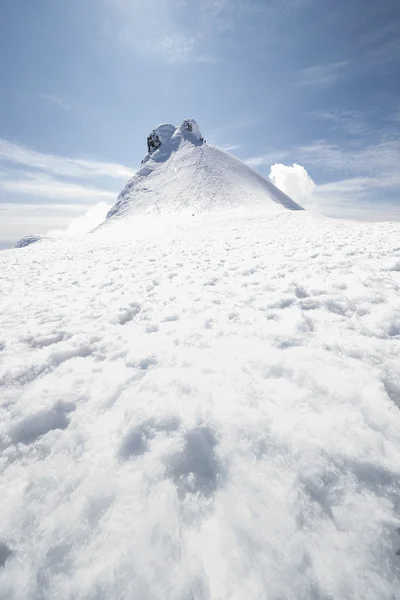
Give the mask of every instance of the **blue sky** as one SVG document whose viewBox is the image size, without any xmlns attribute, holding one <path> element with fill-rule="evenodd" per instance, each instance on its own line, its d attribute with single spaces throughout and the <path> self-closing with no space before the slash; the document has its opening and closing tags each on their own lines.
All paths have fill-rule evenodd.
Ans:
<svg viewBox="0 0 400 600">
<path fill-rule="evenodd" d="M 312 178 L 313 195 L 304 203 L 326 215 L 375 220 L 400 218 L 400 3 L 396 0 L 151 0 L 15 0 L 4 5 L 0 25 L 0 243 L 9 244 L 25 234 L 63 228 L 98 202 L 111 204 L 146 152 L 146 135 L 160 122 L 180 123 L 186 116 L 196 118 L 207 141 L 219 145 L 268 176 L 272 164 L 275 183 L 290 181 L 294 192 Z M 305 168 L 292 171 L 285 169 L 295 163 Z"/>
</svg>

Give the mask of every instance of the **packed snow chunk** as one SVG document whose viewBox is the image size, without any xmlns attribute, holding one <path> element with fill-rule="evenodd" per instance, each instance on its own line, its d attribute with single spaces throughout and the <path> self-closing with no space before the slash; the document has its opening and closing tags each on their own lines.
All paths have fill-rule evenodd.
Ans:
<svg viewBox="0 0 400 600">
<path fill-rule="evenodd" d="M 185 119 L 178 129 L 177 131 L 183 136 L 187 139 L 192 140 L 197 140 L 203 143 L 204 139 L 200 131 L 197 121 L 193 119 Z"/>
</svg>

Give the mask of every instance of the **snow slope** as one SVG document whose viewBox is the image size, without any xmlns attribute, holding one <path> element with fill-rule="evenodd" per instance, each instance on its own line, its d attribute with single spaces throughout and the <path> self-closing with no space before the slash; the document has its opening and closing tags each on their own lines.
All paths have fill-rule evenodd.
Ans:
<svg viewBox="0 0 400 600">
<path fill-rule="evenodd" d="M 162 124 L 152 132 L 157 135 L 161 143 L 160 148 L 145 157 L 141 168 L 129 182 L 118 198 L 117 202 L 108 214 L 108 220 L 124 218 L 131 215 L 163 214 L 186 210 L 193 214 L 208 210 L 222 210 L 233 207 L 246 206 L 267 208 L 274 212 L 285 210 L 302 210 L 300 206 L 259 174 L 236 158 L 217 148 L 206 144 L 202 138 L 197 122 L 189 118 L 179 128 L 169 124 Z M 189 123 L 190 131 L 186 130 Z"/>
<path fill-rule="evenodd" d="M 399 598 L 400 550 L 400 373 L 400 225 L 338 222 L 292 211 L 274 214 L 267 209 L 256 212 L 232 211 L 175 217 L 132 232 L 107 226 L 79 241 L 45 242 L 0 254 L 0 359 L 1 363 L 0 598 L 4 600 L 111 600 L 256 600 L 311 599 L 370 600 Z"/>
</svg>

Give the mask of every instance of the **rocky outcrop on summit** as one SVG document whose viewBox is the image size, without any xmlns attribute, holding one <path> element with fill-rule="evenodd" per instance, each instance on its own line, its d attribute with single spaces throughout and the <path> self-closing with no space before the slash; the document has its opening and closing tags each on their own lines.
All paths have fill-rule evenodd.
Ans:
<svg viewBox="0 0 400 600">
<path fill-rule="evenodd" d="M 194 119 L 187 119 L 178 127 L 168 123 L 160 125 L 150 133 L 147 139 L 148 154 L 143 159 L 141 167 L 120 194 L 115 204 L 108 213 L 105 223 L 137 215 L 159 215 L 184 211 L 194 214 L 199 212 L 241 207 L 262 207 L 273 212 L 285 210 L 303 210 L 300 206 L 277 188 L 269 181 L 241 161 L 227 153 L 206 143 L 197 123 Z"/>
</svg>

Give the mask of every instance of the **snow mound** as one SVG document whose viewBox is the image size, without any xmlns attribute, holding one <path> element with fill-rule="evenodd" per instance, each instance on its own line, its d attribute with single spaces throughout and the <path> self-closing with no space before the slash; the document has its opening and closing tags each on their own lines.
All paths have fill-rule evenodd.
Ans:
<svg viewBox="0 0 400 600">
<path fill-rule="evenodd" d="M 152 131 L 147 139 L 148 153 L 142 161 L 142 166 L 120 194 L 116 203 L 108 213 L 106 221 L 140 215 L 159 215 L 187 210 L 193 214 L 205 211 L 242 207 L 262 207 L 274 212 L 288 210 L 302 210 L 302 207 L 292 200 L 269 181 L 239 160 L 216 147 L 206 144 L 195 119 L 186 119 L 179 127 L 169 124 L 162 124 Z"/>
</svg>

